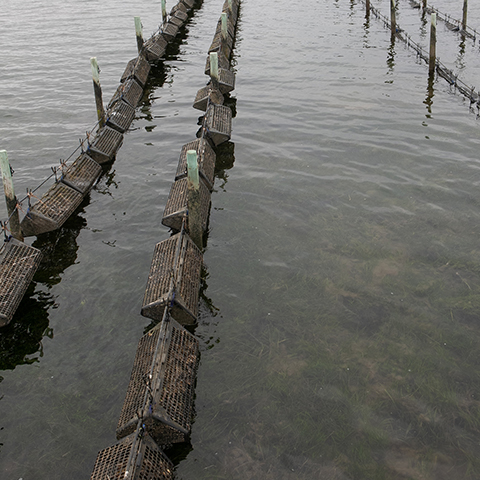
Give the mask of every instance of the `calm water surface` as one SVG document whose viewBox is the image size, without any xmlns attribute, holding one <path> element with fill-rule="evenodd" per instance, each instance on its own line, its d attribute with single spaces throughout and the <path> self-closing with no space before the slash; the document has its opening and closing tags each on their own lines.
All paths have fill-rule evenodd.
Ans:
<svg viewBox="0 0 480 480">
<path fill-rule="evenodd" d="M 170 451 L 179 479 L 474 479 L 480 477 L 480 283 L 479 126 L 475 110 L 442 79 L 429 81 L 426 66 L 400 42 L 392 42 L 381 21 L 366 18 L 361 0 L 277 1 L 243 0 L 235 53 L 237 77 L 236 108 L 230 154 L 221 156 L 212 204 L 200 320 L 194 331 L 201 343 L 201 362 L 198 375 L 191 446 Z M 0 333 L 0 477 L 7 480 L 89 478 L 98 451 L 115 443 L 115 431 L 138 341 L 149 322 L 139 314 L 154 245 L 170 234 L 160 223 L 182 145 L 195 138 L 199 113 L 191 108 L 196 91 L 205 84 L 204 63 L 223 1 L 203 0 L 162 65 L 156 68 L 134 123 L 116 159 L 78 213 L 60 231 L 28 241 L 43 249 L 47 259 L 12 323 Z M 111 97 L 128 60 L 136 56 L 133 16 L 141 16 L 148 37 L 161 17 L 160 2 L 146 0 L 133 5 L 117 0 L 1 1 L 0 147 L 9 151 L 18 196 L 50 174 L 50 167 L 69 156 L 96 120 L 88 58 L 98 56 L 105 101 Z M 480 46 L 449 31 L 439 22 L 439 56 L 470 86 L 480 78 Z M 398 2 L 398 22 L 418 42 L 428 45 L 428 19 L 402 0 Z M 460 19 L 462 0 L 437 0 L 434 6 Z M 480 8 L 471 4 L 469 25 L 480 27 Z M 373 4 L 388 16 L 388 0 L 372 0 Z M 0 217 L 7 217 L 2 201 Z"/>
</svg>

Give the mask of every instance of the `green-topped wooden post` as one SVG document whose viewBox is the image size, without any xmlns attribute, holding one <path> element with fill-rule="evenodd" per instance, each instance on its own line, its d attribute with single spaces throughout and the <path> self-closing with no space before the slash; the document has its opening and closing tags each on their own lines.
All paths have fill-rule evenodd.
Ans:
<svg viewBox="0 0 480 480">
<path fill-rule="evenodd" d="M 396 33 L 396 15 L 395 0 L 390 0 L 391 20 L 391 34 L 393 37 Z"/>
<path fill-rule="evenodd" d="M 431 13 L 431 22 L 430 41 L 429 64 L 429 75 L 433 75 L 435 71 L 436 57 L 436 13 Z"/>
<path fill-rule="evenodd" d="M 462 27 L 462 28 L 465 32 L 467 28 L 467 14 L 468 0 L 464 0 L 463 8 Z"/>
<path fill-rule="evenodd" d="M 223 12 L 222 11 L 221 18 L 221 32 L 222 40 L 225 41 L 227 40 L 228 30 L 227 17 L 227 13 Z"/>
<path fill-rule="evenodd" d="M 5 150 L 0 150 L 0 165 L 5 194 L 7 208 L 7 212 L 9 220 L 9 227 L 13 237 L 20 241 L 24 240 L 22 231 L 21 231 L 18 211 L 17 206 L 17 200 L 15 195 L 11 171 L 7 153 Z"/>
<path fill-rule="evenodd" d="M 136 35 L 137 45 L 138 52 L 140 53 L 143 47 L 143 42 L 144 44 L 143 38 L 143 34 L 141 21 L 140 17 L 136 16 L 134 19 Z"/>
<path fill-rule="evenodd" d="M 203 232 L 201 216 L 200 191 L 199 174 L 198 167 L 197 154 L 196 150 L 187 150 L 187 178 L 188 200 L 188 227 L 189 235 L 197 246 L 201 249 L 203 249 Z"/>
<path fill-rule="evenodd" d="M 167 21 L 167 17 L 166 4 L 166 0 L 161 0 L 162 16 L 162 20 L 164 25 Z"/>
<path fill-rule="evenodd" d="M 97 116 L 100 129 L 105 125 L 105 114 L 102 97 L 102 92 L 100 84 L 99 73 L 99 69 L 96 57 L 91 57 L 90 61 L 91 63 L 92 76 L 94 89 L 95 99 L 97 111 Z"/>
<path fill-rule="evenodd" d="M 219 76 L 218 57 L 218 53 L 216 52 L 211 52 L 210 55 L 210 76 L 212 80 L 214 83 L 219 81 Z"/>
</svg>

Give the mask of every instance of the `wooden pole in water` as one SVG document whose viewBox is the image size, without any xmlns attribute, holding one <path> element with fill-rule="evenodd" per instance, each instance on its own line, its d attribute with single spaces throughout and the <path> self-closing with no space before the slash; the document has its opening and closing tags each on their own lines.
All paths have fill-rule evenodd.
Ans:
<svg viewBox="0 0 480 480">
<path fill-rule="evenodd" d="M 392 36 L 395 35 L 396 31 L 396 15 L 395 4 L 395 0 L 391 0 L 390 2 L 391 18 L 391 34 Z"/>
<path fill-rule="evenodd" d="M 228 33 L 227 18 L 227 13 L 225 12 L 224 11 L 221 15 L 221 30 L 222 40 L 225 41 L 226 41 Z"/>
<path fill-rule="evenodd" d="M 198 167 L 197 154 L 196 150 L 187 150 L 187 179 L 188 201 L 188 229 L 190 236 L 196 245 L 201 249 L 203 249 L 203 236 L 201 216 L 200 193 L 200 188 Z"/>
<path fill-rule="evenodd" d="M 464 0 L 463 9 L 462 28 L 465 32 L 466 31 L 467 25 L 467 10 L 468 0 Z"/>
<path fill-rule="evenodd" d="M 423 10 L 425 10 L 427 7 L 427 0 L 423 0 L 422 5 Z"/>
<path fill-rule="evenodd" d="M 229 12 L 233 12 L 233 2 L 232 0 L 228 0 L 228 9 L 231 11 Z"/>
<path fill-rule="evenodd" d="M 366 12 L 368 16 L 370 12 L 370 0 L 366 0 Z"/>
<path fill-rule="evenodd" d="M 436 13 L 431 13 L 431 22 L 430 43 L 429 66 L 429 74 L 431 75 L 435 72 L 436 56 Z"/>
<path fill-rule="evenodd" d="M 7 212 L 9 219 L 10 230 L 14 238 L 20 241 L 24 240 L 22 231 L 21 231 L 18 211 L 17 206 L 17 200 L 14 191 L 11 169 L 10 166 L 7 153 L 5 150 L 0 150 L 0 165 L 5 194 L 7 208 Z"/>
<path fill-rule="evenodd" d="M 166 0 L 162 0 L 161 2 L 162 14 L 162 18 L 163 24 L 165 24 L 167 20 L 166 4 Z"/>
<path fill-rule="evenodd" d="M 91 65 L 92 75 L 94 90 L 97 112 L 97 116 L 100 129 L 105 125 L 105 114 L 102 97 L 102 92 L 100 84 L 99 75 L 99 69 L 96 57 L 90 57 Z"/>
<path fill-rule="evenodd" d="M 140 53 L 143 47 L 143 42 L 144 44 L 143 37 L 142 26 L 140 17 L 136 16 L 134 19 L 136 35 L 137 45 L 138 52 Z"/>
</svg>

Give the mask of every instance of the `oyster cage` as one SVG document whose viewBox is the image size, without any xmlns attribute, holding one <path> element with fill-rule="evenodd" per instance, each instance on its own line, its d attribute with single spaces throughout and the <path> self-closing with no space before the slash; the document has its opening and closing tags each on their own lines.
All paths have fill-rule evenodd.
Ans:
<svg viewBox="0 0 480 480">
<path fill-rule="evenodd" d="M 134 432 L 140 420 L 151 437 L 160 445 L 166 445 L 188 441 L 193 417 L 195 380 L 199 359 L 198 340 L 171 318 L 163 321 L 140 339 L 125 399 L 116 432 L 117 438 L 121 438 Z"/>
<path fill-rule="evenodd" d="M 171 315 L 180 323 L 184 325 L 193 324 L 197 321 L 201 268 L 203 261 L 202 253 L 190 238 L 184 233 L 180 233 L 158 243 L 155 247 L 142 307 L 141 314 L 146 317 L 159 321 L 163 318 L 164 311 L 171 302 Z M 172 301 L 172 289 L 175 293 Z"/>
<path fill-rule="evenodd" d="M 21 223 L 21 228 L 24 236 L 33 236 L 55 230 L 61 227 L 64 223 L 78 207 L 81 203 L 83 199 L 83 194 L 61 182 L 58 182 L 53 185 L 27 212 Z"/>
<path fill-rule="evenodd" d="M 188 181 L 186 177 L 173 182 L 163 215 L 162 224 L 170 228 L 175 231 L 180 231 L 182 225 L 183 219 L 187 213 L 188 207 Z M 207 228 L 211 194 L 209 189 L 204 182 L 200 182 L 200 213 L 202 224 L 202 229 L 204 233 Z"/>
<path fill-rule="evenodd" d="M 224 103 L 224 98 L 222 92 L 217 88 L 213 87 L 211 81 L 208 85 L 198 90 L 193 104 L 193 108 L 204 111 L 206 111 L 209 104 L 213 103 L 221 105 Z"/>
<path fill-rule="evenodd" d="M 185 144 L 182 148 L 176 173 L 175 180 L 178 180 L 187 176 L 187 150 L 196 150 L 199 169 L 199 173 L 202 179 L 206 184 L 210 191 L 213 189 L 216 157 L 215 153 L 209 143 L 204 137 Z"/>
<path fill-rule="evenodd" d="M 7 325 L 12 319 L 40 263 L 42 255 L 39 250 L 15 239 L 13 237 L 0 248 L 0 326 Z"/>
<path fill-rule="evenodd" d="M 122 100 L 116 102 L 109 106 L 107 113 L 107 119 L 106 124 L 110 127 L 116 130 L 121 133 L 125 133 L 127 131 L 135 117 L 135 108 Z"/>
<path fill-rule="evenodd" d="M 144 43 L 144 47 L 147 57 L 148 61 L 157 61 L 164 56 L 166 49 L 168 45 L 168 41 L 162 33 L 152 37 Z"/>
<path fill-rule="evenodd" d="M 232 120 L 232 112 L 230 108 L 226 106 L 211 104 L 206 113 L 203 120 L 203 125 L 206 131 L 207 136 L 211 139 L 214 144 L 218 145 L 229 140 L 231 136 Z"/>
<path fill-rule="evenodd" d="M 139 56 L 133 59 L 128 63 L 126 68 L 120 80 L 122 83 L 129 79 L 133 77 L 141 87 L 145 87 L 148 77 L 150 70 L 150 65 L 143 55 L 139 55 Z"/>
<path fill-rule="evenodd" d="M 63 174 L 61 180 L 64 183 L 84 195 L 91 189 L 102 173 L 102 169 L 98 163 L 96 162 L 86 154 L 82 153 L 66 170 Z"/>
<path fill-rule="evenodd" d="M 173 480 L 174 476 L 174 466 L 159 447 L 147 433 L 141 431 L 130 435 L 114 445 L 102 450 L 98 453 L 90 480 Z"/>
<path fill-rule="evenodd" d="M 123 143 L 123 134 L 105 125 L 97 134 L 92 144 L 88 146 L 87 152 L 90 157 L 100 164 L 108 163 L 114 159 L 116 153 Z"/>
<path fill-rule="evenodd" d="M 143 95 L 143 88 L 134 78 L 130 78 L 119 85 L 117 89 L 110 102 L 112 104 L 122 99 L 123 100 L 134 108 L 136 108 L 140 101 Z"/>
<path fill-rule="evenodd" d="M 218 83 L 220 91 L 224 94 L 228 93 L 234 90 L 235 86 L 235 73 L 228 69 L 219 69 L 219 79 Z"/>
</svg>

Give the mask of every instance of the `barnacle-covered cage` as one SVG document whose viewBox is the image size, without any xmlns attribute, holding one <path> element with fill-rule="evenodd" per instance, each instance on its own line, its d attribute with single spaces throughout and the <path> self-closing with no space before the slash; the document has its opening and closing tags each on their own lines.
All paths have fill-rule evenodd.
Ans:
<svg viewBox="0 0 480 480">
<path fill-rule="evenodd" d="M 56 230 L 61 227 L 64 223 L 80 205 L 83 199 L 83 195 L 78 191 L 61 182 L 56 182 L 34 205 L 29 208 L 21 223 L 21 228 L 24 236 L 32 236 Z"/>
<path fill-rule="evenodd" d="M 167 445 L 188 441 L 194 412 L 194 391 L 199 357 L 198 340 L 180 325 L 166 314 L 163 321 L 142 337 L 139 342 L 128 388 L 116 432 L 119 439 L 134 432 L 140 420 L 148 432 L 159 445 Z"/>
<path fill-rule="evenodd" d="M 174 468 L 172 462 L 168 459 L 160 448 L 148 434 L 139 427 L 136 432 L 124 438 L 114 445 L 102 450 L 98 453 L 90 480 L 173 480 L 174 476 L 173 472 Z"/>
<path fill-rule="evenodd" d="M 127 131 L 135 117 L 135 108 L 130 105 L 123 100 L 119 100 L 110 104 L 107 109 L 106 116 L 106 125 L 116 130 L 121 133 L 125 133 Z"/>
<path fill-rule="evenodd" d="M 182 325 L 194 324 L 197 320 L 201 270 L 203 259 L 202 253 L 188 235 L 182 232 L 158 243 L 155 247 L 145 292 L 141 314 L 146 317 L 159 321 L 163 318 L 164 311 L 167 307 L 171 307 L 171 314 Z"/>
<path fill-rule="evenodd" d="M 168 45 L 168 42 L 165 36 L 161 32 L 157 35 L 153 36 L 145 42 L 144 47 L 147 57 L 148 61 L 157 61 L 164 56 L 166 49 Z"/>
<path fill-rule="evenodd" d="M 99 130 L 91 145 L 88 146 L 87 152 L 90 157 L 100 164 L 108 163 L 113 160 L 118 150 L 121 146 L 123 142 L 123 134 L 112 128 L 105 126 Z"/>
<path fill-rule="evenodd" d="M 199 170 L 200 177 L 206 182 L 207 187 L 211 190 L 213 189 L 216 157 L 215 153 L 208 141 L 208 140 L 203 137 L 185 144 L 182 148 L 176 173 L 175 180 L 178 180 L 187 176 L 187 151 L 194 150 L 197 152 L 197 159 Z"/>
<path fill-rule="evenodd" d="M 139 55 L 133 59 L 128 63 L 126 68 L 120 80 L 122 83 L 131 78 L 134 78 L 140 86 L 145 87 L 151 67 L 144 55 Z"/>
<path fill-rule="evenodd" d="M 41 261 L 42 255 L 39 250 L 13 238 L 11 238 L 0 246 L 0 326 L 7 325 L 12 319 Z"/>
<path fill-rule="evenodd" d="M 77 157 L 73 163 L 64 170 L 61 179 L 62 182 L 84 195 L 91 189 L 102 173 L 102 169 L 100 165 L 86 154 L 82 153 Z"/>
<path fill-rule="evenodd" d="M 210 104 L 203 119 L 203 127 L 207 135 L 216 146 L 229 140 L 231 136 L 232 122 L 232 112 L 230 108 L 222 105 Z"/>
<path fill-rule="evenodd" d="M 112 97 L 110 104 L 114 103 L 121 99 L 136 109 L 143 95 L 143 87 L 133 78 L 129 78 L 119 85 L 115 93 Z"/>
</svg>

